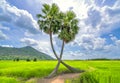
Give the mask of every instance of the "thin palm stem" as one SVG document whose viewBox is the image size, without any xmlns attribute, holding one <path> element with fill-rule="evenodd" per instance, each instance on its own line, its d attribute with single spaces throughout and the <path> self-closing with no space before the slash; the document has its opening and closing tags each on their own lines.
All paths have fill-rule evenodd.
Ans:
<svg viewBox="0 0 120 83">
<path fill-rule="evenodd" d="M 61 53 L 61 57 L 60 55 L 61 58 L 58 57 L 54 48 L 52 38 L 52 33 L 50 33 L 50 40 L 52 49 L 54 54 L 58 61 L 58 64 L 60 62 L 61 63 L 71 71 L 74 72 L 78 71 L 78 70 L 68 65 L 64 62 L 61 60 L 63 51 L 64 45 L 64 41 L 63 43 Z"/>
</svg>

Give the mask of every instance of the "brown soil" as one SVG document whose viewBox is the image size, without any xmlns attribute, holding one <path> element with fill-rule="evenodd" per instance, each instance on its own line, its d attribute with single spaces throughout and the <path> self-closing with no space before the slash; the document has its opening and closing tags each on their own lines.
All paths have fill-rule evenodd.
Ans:
<svg viewBox="0 0 120 83">
<path fill-rule="evenodd" d="M 65 80 L 68 79 L 78 78 L 80 75 L 80 73 L 70 73 L 66 74 L 62 74 L 52 78 L 43 78 L 38 80 L 38 83 L 64 83 Z"/>
</svg>

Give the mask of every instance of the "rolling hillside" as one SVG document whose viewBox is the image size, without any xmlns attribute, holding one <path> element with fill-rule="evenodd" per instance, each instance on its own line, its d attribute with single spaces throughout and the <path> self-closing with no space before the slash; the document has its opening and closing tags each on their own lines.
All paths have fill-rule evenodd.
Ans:
<svg viewBox="0 0 120 83">
<path fill-rule="evenodd" d="M 20 48 L 16 48 L 6 47 L 1 47 L 0 45 L 0 59 L 8 60 L 9 59 L 17 59 L 15 58 L 24 59 L 32 59 L 36 58 L 42 60 L 49 59 L 53 59 L 53 58 L 46 54 L 38 51 L 35 49 L 29 46 L 24 47 Z"/>
</svg>

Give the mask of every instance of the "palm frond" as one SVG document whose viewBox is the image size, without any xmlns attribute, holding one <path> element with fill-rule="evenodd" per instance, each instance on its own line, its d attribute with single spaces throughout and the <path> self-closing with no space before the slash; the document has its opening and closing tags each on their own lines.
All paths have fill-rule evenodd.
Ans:
<svg viewBox="0 0 120 83">
<path fill-rule="evenodd" d="M 44 15 L 40 14 L 35 15 L 38 17 L 36 18 L 43 18 L 43 16 Z"/>
</svg>

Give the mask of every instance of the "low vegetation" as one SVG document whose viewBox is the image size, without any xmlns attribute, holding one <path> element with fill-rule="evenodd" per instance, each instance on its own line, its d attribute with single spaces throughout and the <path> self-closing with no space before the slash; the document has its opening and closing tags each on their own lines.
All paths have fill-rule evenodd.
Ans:
<svg viewBox="0 0 120 83">
<path fill-rule="evenodd" d="M 35 61 L 37 62 L 31 61 L 29 62 L 20 60 L 20 61 L 17 62 L 13 61 L 0 61 L 0 83 L 21 83 L 21 82 L 25 83 L 29 83 L 30 79 L 33 79 L 34 82 L 35 83 L 36 83 L 38 78 L 41 78 L 46 76 L 53 70 L 56 65 L 57 61 Z M 101 83 L 120 83 L 120 76 L 119 72 L 120 68 L 120 61 L 107 61 L 103 60 L 105 61 L 64 61 L 67 63 L 76 68 L 77 68 L 87 71 L 83 73 L 82 73 L 80 77 L 72 80 L 70 79 L 68 79 L 64 82 L 69 83 Z M 59 72 L 57 73 L 60 73 L 67 70 L 66 69 L 63 65 L 60 65 Z M 35 81 L 34 78 L 36 79 Z"/>
<path fill-rule="evenodd" d="M 114 60 L 110 61 L 105 60 L 99 61 L 95 60 L 97 61 L 83 61 L 85 62 L 81 64 L 83 64 L 81 67 L 81 68 L 85 69 L 87 71 L 83 73 L 80 77 L 81 78 L 71 80 L 67 80 L 67 83 L 120 83 L 120 76 L 119 72 L 120 68 L 119 64 L 120 66 L 120 61 L 112 61 Z M 83 68 L 83 66 L 84 64 L 85 67 Z M 85 65 L 86 63 L 86 67 Z M 76 64 L 77 66 L 77 63 Z"/>
</svg>

